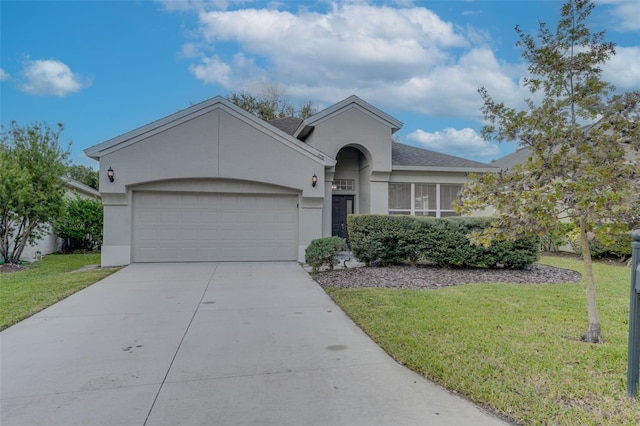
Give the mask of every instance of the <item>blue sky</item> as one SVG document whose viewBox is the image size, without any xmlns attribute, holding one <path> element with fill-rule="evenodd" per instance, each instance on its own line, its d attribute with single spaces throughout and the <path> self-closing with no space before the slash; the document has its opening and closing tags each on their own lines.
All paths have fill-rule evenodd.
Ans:
<svg viewBox="0 0 640 426">
<path fill-rule="evenodd" d="M 527 93 L 520 83 L 527 70 L 516 47 L 515 25 L 534 35 L 541 20 L 555 27 L 563 1 L 554 1 L 278 1 L 100 1 L 0 1 L 0 120 L 5 127 L 12 119 L 23 125 L 36 122 L 63 123 L 62 144 L 72 141 L 72 162 L 98 167 L 82 150 L 216 95 L 245 91 L 258 95 L 273 87 L 295 106 L 310 101 L 321 109 L 354 94 L 405 123 L 397 137 L 401 142 L 485 162 L 503 156 L 517 148 L 512 144 L 499 144 L 480 139 L 482 102 L 476 88 L 484 85 L 494 98 L 519 107 Z M 624 91 L 640 89 L 640 2 L 633 0 L 598 0 L 589 21 L 592 31 L 606 30 L 606 39 L 617 44 L 617 55 L 603 67 L 605 78 Z"/>
</svg>

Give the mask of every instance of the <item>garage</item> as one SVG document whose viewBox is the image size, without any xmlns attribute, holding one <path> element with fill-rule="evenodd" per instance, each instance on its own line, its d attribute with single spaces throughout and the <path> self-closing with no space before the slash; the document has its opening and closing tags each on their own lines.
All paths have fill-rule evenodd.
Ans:
<svg viewBox="0 0 640 426">
<path fill-rule="evenodd" d="M 132 246 L 133 262 L 245 261 L 289 261 L 297 259 L 298 234 L 298 195 L 206 193 L 133 191 Z"/>
</svg>

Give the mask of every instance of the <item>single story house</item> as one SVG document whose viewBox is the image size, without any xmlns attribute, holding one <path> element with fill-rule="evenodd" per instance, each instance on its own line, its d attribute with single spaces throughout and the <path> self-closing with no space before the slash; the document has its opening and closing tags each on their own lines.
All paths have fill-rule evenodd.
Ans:
<svg viewBox="0 0 640 426">
<path fill-rule="evenodd" d="M 62 239 L 57 237 L 50 225 L 46 225 L 49 231 L 33 245 L 27 244 L 22 252 L 21 259 L 29 261 L 36 259 L 41 256 L 51 253 L 57 252 L 62 249 Z M 64 178 L 66 194 L 69 197 L 79 196 L 85 199 L 93 199 L 100 200 L 100 193 L 96 190 L 75 180 Z"/>
<path fill-rule="evenodd" d="M 346 216 L 351 213 L 411 214 L 440 217 L 454 214 L 451 204 L 470 172 L 483 172 L 496 169 L 489 165 L 393 142 L 392 135 L 402 127 L 401 122 L 356 96 L 351 96 L 306 119 L 287 118 L 266 122 L 218 96 L 89 148 L 84 153 L 100 162 L 100 190 L 104 207 L 104 239 L 102 249 L 102 266 L 124 265 L 134 262 L 236 261 L 303 261 L 306 247 L 315 238 L 334 235 L 346 237 Z"/>
</svg>

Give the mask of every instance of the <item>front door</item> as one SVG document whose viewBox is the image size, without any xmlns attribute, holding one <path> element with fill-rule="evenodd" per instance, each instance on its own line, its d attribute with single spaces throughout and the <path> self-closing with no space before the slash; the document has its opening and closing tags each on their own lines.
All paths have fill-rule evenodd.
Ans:
<svg viewBox="0 0 640 426">
<path fill-rule="evenodd" d="M 354 195 L 332 195 L 332 236 L 338 236 L 345 239 L 348 244 L 347 219 L 347 215 L 354 213 Z"/>
</svg>

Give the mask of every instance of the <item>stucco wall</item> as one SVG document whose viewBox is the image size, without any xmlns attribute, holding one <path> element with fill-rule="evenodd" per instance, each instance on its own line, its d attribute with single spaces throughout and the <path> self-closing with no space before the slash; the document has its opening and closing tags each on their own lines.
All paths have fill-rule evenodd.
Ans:
<svg viewBox="0 0 640 426">
<path fill-rule="evenodd" d="M 388 126 L 357 108 L 353 107 L 346 109 L 317 124 L 311 136 L 307 141 L 312 146 L 324 153 L 334 158 L 344 146 L 354 146 L 361 149 L 371 163 L 372 169 L 378 171 L 391 171 L 391 130 Z"/>
<path fill-rule="evenodd" d="M 273 135 L 266 134 L 248 123 L 221 110 L 215 110 L 138 141 L 121 149 L 108 153 L 101 158 L 100 191 L 104 193 L 125 193 L 127 186 L 156 181 L 189 178 L 231 178 L 273 184 L 302 190 L 304 196 L 322 196 L 322 189 L 311 187 L 311 176 L 315 173 L 320 180 L 324 179 L 324 167 L 300 149 L 296 150 Z M 109 182 L 105 172 L 110 166 L 115 172 L 115 182 Z"/>
<path fill-rule="evenodd" d="M 321 208 L 305 200 L 324 199 L 324 185 L 311 186 L 311 178 L 315 173 L 320 183 L 324 181 L 325 166 L 302 147 L 303 142 L 286 140 L 268 127 L 256 126 L 255 122 L 222 109 L 215 109 L 146 137 L 142 135 L 136 136 L 135 143 L 123 143 L 121 149 L 114 149 L 101 157 L 101 175 L 100 188 L 104 195 L 105 213 L 104 241 L 102 261 L 104 266 L 130 263 L 132 236 L 132 191 L 141 189 L 150 190 L 203 192 L 295 193 L 301 196 L 299 245 L 304 247 L 313 239 L 321 236 Z M 109 182 L 105 172 L 110 166 L 115 172 L 115 182 Z M 312 226 L 311 221 L 318 215 L 317 224 Z"/>
</svg>

